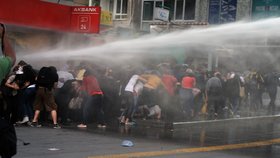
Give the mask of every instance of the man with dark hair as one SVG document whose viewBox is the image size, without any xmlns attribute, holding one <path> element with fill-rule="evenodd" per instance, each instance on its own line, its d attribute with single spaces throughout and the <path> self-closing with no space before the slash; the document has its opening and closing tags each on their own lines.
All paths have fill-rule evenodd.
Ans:
<svg viewBox="0 0 280 158">
<path fill-rule="evenodd" d="M 3 99 L 1 91 L 0 94 L 0 156 L 3 158 L 9 158 L 15 155 L 16 151 L 17 139 L 15 131 L 14 126 L 4 119 L 3 114 L 5 109 L 5 105 Z M 11 68 L 14 64 L 16 60 L 16 55 L 9 42 L 5 33 L 5 29 L 4 25 L 0 23 L 0 41 L 1 47 L 0 51 L 2 55 L 4 56 L 0 58 L 0 79 L 1 83 L 2 81 L 10 71 Z"/>
</svg>

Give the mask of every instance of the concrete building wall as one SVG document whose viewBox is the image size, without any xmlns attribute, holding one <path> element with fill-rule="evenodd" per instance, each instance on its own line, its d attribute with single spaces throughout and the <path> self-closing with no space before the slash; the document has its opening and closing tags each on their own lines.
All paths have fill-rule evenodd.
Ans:
<svg viewBox="0 0 280 158">
<path fill-rule="evenodd" d="M 196 14 L 195 12 L 196 16 L 196 21 L 201 22 L 207 22 L 208 20 L 208 5 L 209 1 L 208 3 L 209 0 L 197 0 L 196 3 Z"/>
</svg>

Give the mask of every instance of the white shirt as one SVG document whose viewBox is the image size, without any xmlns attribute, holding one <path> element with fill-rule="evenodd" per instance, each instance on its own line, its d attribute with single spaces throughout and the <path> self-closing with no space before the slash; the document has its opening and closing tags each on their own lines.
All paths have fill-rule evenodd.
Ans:
<svg viewBox="0 0 280 158">
<path fill-rule="evenodd" d="M 60 88 L 64 85 L 64 83 L 68 80 L 74 79 L 74 76 L 70 73 L 66 71 L 58 71 L 57 73 L 59 77 L 59 79 L 57 87 Z"/>
<path fill-rule="evenodd" d="M 138 96 L 140 95 L 143 89 L 144 85 L 145 84 L 140 81 L 138 81 L 134 87 L 134 91 L 136 92 Z"/>
<path fill-rule="evenodd" d="M 133 75 L 130 79 L 128 83 L 125 88 L 125 91 L 132 92 L 133 94 L 134 90 L 134 87 L 136 84 L 139 77 L 139 75 Z"/>
</svg>

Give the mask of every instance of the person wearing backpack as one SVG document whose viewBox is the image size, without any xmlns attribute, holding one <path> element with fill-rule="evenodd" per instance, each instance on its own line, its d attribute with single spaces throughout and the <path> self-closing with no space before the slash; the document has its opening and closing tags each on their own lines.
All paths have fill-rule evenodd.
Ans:
<svg viewBox="0 0 280 158">
<path fill-rule="evenodd" d="M 54 94 L 54 89 L 56 88 L 58 81 L 58 76 L 56 68 L 53 66 L 49 66 L 51 67 L 42 67 L 39 72 L 37 78 L 36 83 L 36 87 L 37 89 L 34 104 L 34 108 L 35 112 L 33 120 L 31 124 L 32 127 L 41 127 L 41 126 L 38 122 L 40 111 L 42 111 L 45 105 L 45 107 L 46 111 L 51 112 L 51 116 L 53 121 L 53 128 L 62 128 L 58 125 L 57 120 L 57 105 L 55 101 Z"/>
</svg>

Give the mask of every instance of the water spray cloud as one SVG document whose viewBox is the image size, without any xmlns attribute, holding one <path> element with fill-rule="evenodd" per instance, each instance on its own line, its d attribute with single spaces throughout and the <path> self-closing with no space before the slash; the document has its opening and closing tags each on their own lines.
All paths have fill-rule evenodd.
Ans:
<svg viewBox="0 0 280 158">
<path fill-rule="evenodd" d="M 75 50 L 59 49 L 55 49 L 43 52 L 23 55 L 21 58 L 30 61 L 36 60 L 39 61 L 43 59 L 46 60 L 67 60 L 71 59 L 80 60 L 119 60 L 128 59 L 134 56 L 135 54 L 159 52 L 168 48 L 176 48 L 193 49 L 210 52 L 215 51 L 219 48 L 246 47 L 256 47 L 254 51 L 258 51 L 257 47 L 258 47 L 265 44 L 268 38 L 276 38 L 280 39 L 280 30 L 279 26 L 280 22 L 280 18 L 274 18 L 252 22 L 239 22 L 206 28 L 196 29 L 191 29 L 173 32 L 161 35 L 149 35 L 134 39 L 118 41 L 109 43 L 99 46 L 92 46 L 85 48 Z M 210 48 L 216 48 L 214 49 L 208 49 Z"/>
</svg>

